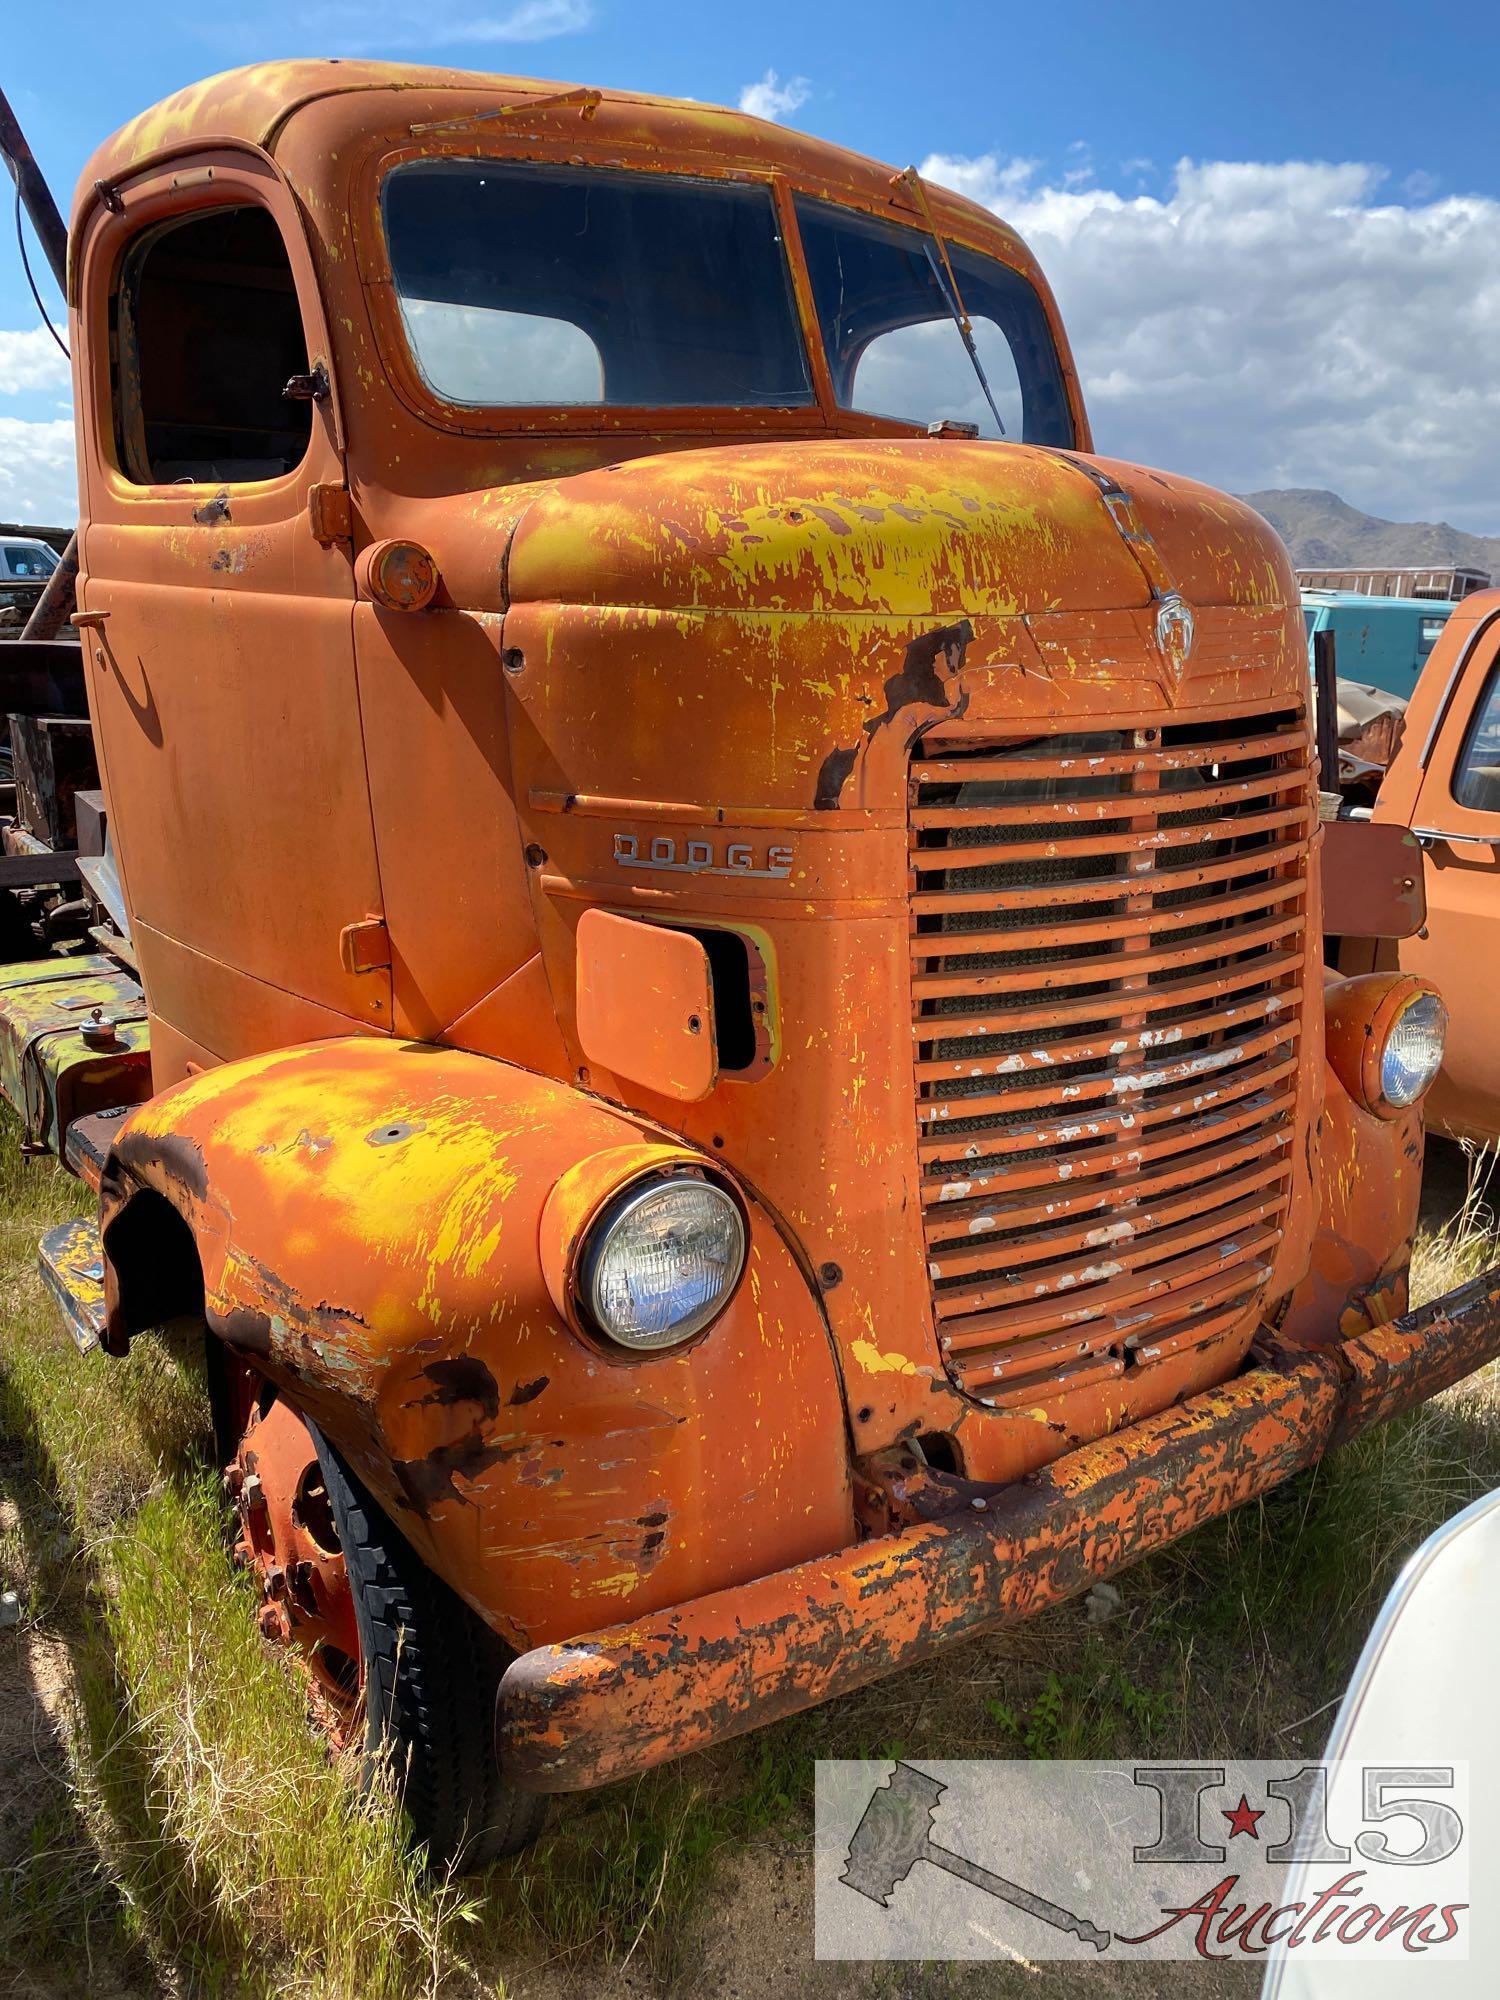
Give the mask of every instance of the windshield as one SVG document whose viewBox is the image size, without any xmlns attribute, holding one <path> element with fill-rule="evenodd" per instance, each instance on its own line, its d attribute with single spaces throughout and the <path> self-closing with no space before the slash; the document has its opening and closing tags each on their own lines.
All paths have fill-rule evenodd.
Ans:
<svg viewBox="0 0 1500 2000">
<path fill-rule="evenodd" d="M 788 407 L 814 401 L 775 204 L 769 187 L 646 173 L 476 160 L 422 160 L 394 169 L 383 184 L 384 219 L 396 292 L 414 358 L 429 387 L 448 402 L 479 406 Z"/>
<path fill-rule="evenodd" d="M 796 211 L 837 400 L 845 408 L 922 424 L 947 420 L 975 424 L 983 437 L 997 437 L 997 425 L 957 325 L 931 237 L 920 228 L 891 225 L 825 202 L 798 197 Z M 983 370 L 1010 439 L 1069 447 L 1075 440 L 1057 353 L 1040 298 L 1026 278 L 1008 265 L 949 241 L 947 251 Z"/>
</svg>

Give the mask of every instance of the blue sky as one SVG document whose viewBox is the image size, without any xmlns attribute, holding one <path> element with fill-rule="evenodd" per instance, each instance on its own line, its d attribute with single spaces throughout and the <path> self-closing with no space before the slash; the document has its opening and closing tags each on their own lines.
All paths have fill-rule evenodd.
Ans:
<svg viewBox="0 0 1500 2000">
<path fill-rule="evenodd" d="M 78 0 L 62 14 L 31 14 L 38 54 L 46 30 L 66 37 L 66 71 L 47 71 L 18 35 L 0 53 L 0 76 L 63 203 L 97 139 L 157 98 L 216 69 L 283 54 L 372 54 L 739 101 L 898 165 L 914 160 L 1015 218 L 1050 272 L 1079 352 L 1101 448 L 1174 465 L 1222 484 L 1332 485 L 1368 509 L 1401 517 L 1440 514 L 1485 532 L 1500 528 L 1500 379 L 1500 277 L 1500 18 L 1451 6 L 1228 4 L 1056 0 L 1048 8 L 878 0 L 836 8 L 769 0 L 743 10 L 653 0 L 266 0 L 255 6 Z M 36 321 L 7 231 L 0 233 L 0 507 L 65 504 L 66 380 L 31 337 Z"/>
</svg>

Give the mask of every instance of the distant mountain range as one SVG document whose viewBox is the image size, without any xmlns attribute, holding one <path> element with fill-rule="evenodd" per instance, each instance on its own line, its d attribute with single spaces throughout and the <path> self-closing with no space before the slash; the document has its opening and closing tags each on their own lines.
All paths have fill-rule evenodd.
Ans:
<svg viewBox="0 0 1500 2000">
<path fill-rule="evenodd" d="M 1289 548 L 1296 568 L 1324 568 L 1336 566 L 1394 567 L 1471 565 L 1500 578 L 1500 536 L 1478 536 L 1443 523 L 1395 523 L 1360 512 L 1329 490 L 1281 488 L 1241 496 L 1271 523 Z"/>
</svg>

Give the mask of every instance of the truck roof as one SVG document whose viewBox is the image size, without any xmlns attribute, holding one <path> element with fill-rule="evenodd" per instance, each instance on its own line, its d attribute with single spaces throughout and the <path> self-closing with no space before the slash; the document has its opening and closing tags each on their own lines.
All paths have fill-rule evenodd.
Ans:
<svg viewBox="0 0 1500 2000">
<path fill-rule="evenodd" d="M 222 72 L 170 96 L 124 125 L 95 151 L 77 184 L 70 237 L 99 196 L 98 182 L 108 186 L 166 154 L 218 143 L 250 144 L 274 153 L 281 132 L 293 117 L 317 116 L 319 107 L 354 93 L 404 93 L 403 124 L 458 117 L 469 107 L 495 111 L 584 89 L 562 82 L 411 64 L 329 58 L 274 61 Z M 641 93 L 588 87 L 598 101 L 597 125 L 627 144 L 631 138 L 679 159 L 709 153 L 717 164 L 782 168 L 802 178 L 869 200 L 890 200 L 892 167 L 822 140 L 726 107 Z M 928 191 L 935 214 L 1007 239 L 1010 258 L 1048 293 L 1035 262 L 1017 234 L 984 206 L 933 183 Z"/>
<path fill-rule="evenodd" d="M 1348 609 L 1369 615 L 1376 614 L 1383 609 L 1416 612 L 1431 616 L 1446 616 L 1456 608 L 1456 601 L 1443 599 L 1375 596 L 1359 592 L 1316 588 L 1303 588 L 1300 593 L 1303 606 L 1308 609 Z"/>
</svg>

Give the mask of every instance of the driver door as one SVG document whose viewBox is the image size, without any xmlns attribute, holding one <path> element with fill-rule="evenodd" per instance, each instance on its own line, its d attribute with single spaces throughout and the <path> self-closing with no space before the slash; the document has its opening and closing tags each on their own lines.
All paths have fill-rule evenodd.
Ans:
<svg viewBox="0 0 1500 2000">
<path fill-rule="evenodd" d="M 115 846 L 152 1019 L 158 1086 L 191 1067 L 323 1036 L 390 1028 L 390 954 L 350 949 L 350 938 L 379 936 L 383 916 L 354 666 L 352 548 L 325 525 L 347 519 L 343 449 L 318 288 L 298 207 L 271 159 L 253 149 L 225 148 L 125 179 L 90 214 L 80 236 L 80 418 L 87 494 L 80 589 L 86 669 Z"/>
</svg>

